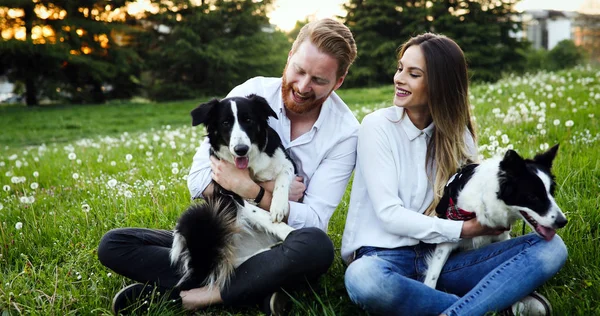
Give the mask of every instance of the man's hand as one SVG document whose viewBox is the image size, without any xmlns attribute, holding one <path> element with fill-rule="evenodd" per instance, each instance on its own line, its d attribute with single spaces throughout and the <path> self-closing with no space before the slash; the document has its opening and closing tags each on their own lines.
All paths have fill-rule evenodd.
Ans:
<svg viewBox="0 0 600 316">
<path fill-rule="evenodd" d="M 292 182 L 289 191 L 289 201 L 297 202 L 301 200 L 304 195 L 306 188 L 303 182 L 303 177 L 297 176 Z M 267 192 L 273 193 L 275 182 L 273 179 L 272 181 L 268 181 L 258 184 L 263 187 Z"/>
<path fill-rule="evenodd" d="M 254 198 L 256 195 L 256 185 L 250 177 L 248 169 L 239 169 L 234 165 L 224 160 L 220 160 L 213 156 L 210 156 L 212 173 L 212 179 L 225 189 L 233 192 L 239 195 L 243 198 Z"/>
<path fill-rule="evenodd" d="M 482 224 L 477 221 L 477 217 L 472 219 L 464 222 L 461 233 L 460 238 L 471 238 L 479 236 L 488 235 L 500 235 L 511 228 L 491 228 L 486 226 L 480 225 Z"/>
</svg>

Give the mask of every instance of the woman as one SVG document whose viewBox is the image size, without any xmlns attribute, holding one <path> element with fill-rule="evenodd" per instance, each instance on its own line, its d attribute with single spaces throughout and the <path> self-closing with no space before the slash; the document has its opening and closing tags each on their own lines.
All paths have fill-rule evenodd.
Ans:
<svg viewBox="0 0 600 316">
<path fill-rule="evenodd" d="M 359 135 L 357 163 L 342 246 L 342 256 L 349 265 L 345 274 L 345 284 L 351 300 L 370 313 L 388 315 L 482 315 L 489 311 L 505 310 L 510 313 L 544 315 L 550 313 L 550 306 L 546 299 L 533 291 L 558 272 L 566 260 L 568 251 L 558 234 L 549 243 L 532 233 L 472 251 L 453 253 L 444 267 L 436 289 L 429 288 L 422 283 L 426 268 L 425 257 L 438 243 L 485 235 L 496 235 L 504 232 L 483 226 L 475 219 L 464 221 L 454 221 L 427 216 L 439 202 L 445 184 L 459 166 L 476 160 L 476 135 L 472 124 L 468 96 L 468 78 L 464 54 L 457 44 L 445 36 L 427 33 L 410 39 L 403 45 L 399 55 L 398 68 L 394 78 L 395 91 L 394 106 L 376 111 L 364 117 Z"/>
</svg>

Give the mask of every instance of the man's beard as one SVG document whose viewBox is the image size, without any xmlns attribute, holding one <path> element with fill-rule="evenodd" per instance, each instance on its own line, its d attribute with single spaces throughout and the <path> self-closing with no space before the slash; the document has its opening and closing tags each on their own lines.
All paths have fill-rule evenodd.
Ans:
<svg viewBox="0 0 600 316">
<path fill-rule="evenodd" d="M 282 81 L 282 97 L 286 110 L 287 110 L 296 114 L 304 114 L 309 112 L 321 106 L 329 96 L 333 90 L 329 92 L 326 96 L 320 99 L 315 99 L 315 95 L 313 91 L 310 97 L 300 105 L 295 102 L 292 96 L 293 84 L 288 84 L 285 75 L 286 71 L 284 70 Z"/>
</svg>

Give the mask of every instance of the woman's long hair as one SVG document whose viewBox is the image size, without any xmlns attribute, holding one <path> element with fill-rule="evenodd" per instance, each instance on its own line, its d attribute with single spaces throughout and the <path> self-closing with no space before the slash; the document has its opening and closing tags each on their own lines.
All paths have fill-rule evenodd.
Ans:
<svg viewBox="0 0 600 316">
<path fill-rule="evenodd" d="M 476 134 L 471 119 L 468 91 L 468 78 L 466 62 L 462 49 L 451 39 L 442 35 L 431 33 L 424 33 L 409 40 L 402 46 L 398 58 L 402 57 L 407 48 L 414 45 L 420 46 L 426 62 L 426 70 L 428 101 L 428 105 L 434 124 L 433 136 L 428 145 L 426 157 L 427 163 L 427 172 L 434 189 L 434 199 L 425 214 L 431 214 L 439 202 L 443 194 L 444 187 L 448 180 L 457 170 L 461 166 L 467 163 L 476 161 L 476 153 L 474 157 L 470 152 L 465 139 L 465 128 L 469 131 L 476 144 Z M 432 175 L 435 168 L 435 176 Z"/>
</svg>

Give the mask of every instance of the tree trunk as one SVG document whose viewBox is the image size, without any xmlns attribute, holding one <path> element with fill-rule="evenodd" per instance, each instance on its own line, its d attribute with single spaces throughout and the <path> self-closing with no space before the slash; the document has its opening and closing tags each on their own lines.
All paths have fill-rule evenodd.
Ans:
<svg viewBox="0 0 600 316">
<path fill-rule="evenodd" d="M 27 65 L 27 75 L 25 80 L 26 96 L 26 102 L 28 106 L 34 106 L 38 105 L 37 94 L 37 90 L 35 80 L 37 77 L 37 68 L 34 64 L 38 62 L 34 59 L 32 62 Z M 32 32 L 33 22 L 36 16 L 34 10 L 34 4 L 32 1 L 31 4 L 23 7 L 25 14 L 23 18 L 25 25 L 26 39 L 31 45 L 33 44 L 32 37 Z"/>
</svg>

